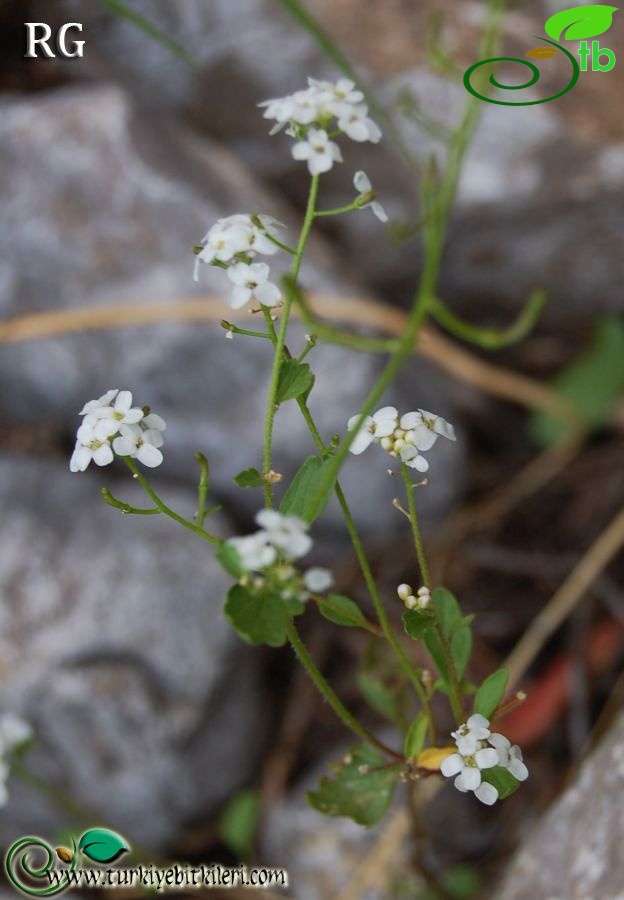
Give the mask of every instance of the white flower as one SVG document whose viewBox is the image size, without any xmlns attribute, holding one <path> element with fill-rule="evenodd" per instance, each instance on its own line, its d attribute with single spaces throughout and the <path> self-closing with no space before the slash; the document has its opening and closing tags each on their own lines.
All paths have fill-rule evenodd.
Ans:
<svg viewBox="0 0 624 900">
<path fill-rule="evenodd" d="M 333 583 L 333 575 L 329 570 L 319 567 L 312 567 L 304 573 L 304 584 L 307 589 L 314 593 L 320 593 L 329 589 Z"/>
<path fill-rule="evenodd" d="M 363 198 L 372 193 L 372 185 L 369 178 L 364 171 L 361 170 L 355 173 L 353 181 L 354 186 L 359 193 L 358 199 Z M 363 209 L 371 208 L 374 214 L 381 222 L 385 223 L 389 220 L 383 205 L 374 199 L 362 204 L 358 208 Z"/>
<path fill-rule="evenodd" d="M 120 435 L 113 442 L 113 449 L 116 455 L 136 458 L 144 465 L 150 468 L 155 468 L 163 462 L 163 455 L 159 448 L 163 443 L 161 430 L 157 429 L 144 430 L 138 425 L 121 425 L 119 429 Z"/>
<path fill-rule="evenodd" d="M 248 572 L 260 570 L 270 565 L 276 560 L 277 554 L 275 548 L 269 543 L 269 537 L 265 531 L 259 531 L 251 535 L 229 539 L 226 543 L 232 546 L 238 552 L 242 568 Z"/>
<path fill-rule="evenodd" d="M 402 429 L 406 431 L 406 441 L 413 444 L 419 451 L 427 451 L 433 447 L 439 435 L 455 442 L 456 438 L 453 426 L 441 417 L 421 409 L 416 411 L 407 413 L 401 417 L 400 425 Z"/>
<path fill-rule="evenodd" d="M 372 416 L 367 416 L 361 426 L 349 449 L 354 455 L 358 455 L 365 451 L 372 442 L 391 436 L 397 425 L 398 411 L 393 407 L 389 406 L 381 409 Z M 357 415 L 350 418 L 347 424 L 347 430 L 353 431 L 362 417 Z"/>
<path fill-rule="evenodd" d="M 502 734 L 494 733 L 489 736 L 488 741 L 496 750 L 498 754 L 498 764 L 506 769 L 519 781 L 525 781 L 528 777 L 529 773 L 527 767 L 523 761 L 522 752 L 518 745 L 511 745 L 510 741 Z"/>
<path fill-rule="evenodd" d="M 142 425 L 150 431 L 156 430 L 157 431 L 164 432 L 167 428 L 165 420 L 158 415 L 151 412 L 143 418 Z"/>
<path fill-rule="evenodd" d="M 228 278 L 235 284 L 230 299 L 230 306 L 234 309 L 239 309 L 255 298 L 263 306 L 271 307 L 277 305 L 281 298 L 281 291 L 276 285 L 269 281 L 270 271 L 269 266 L 265 263 L 254 263 L 250 264 L 239 262 L 227 269 Z"/>
<path fill-rule="evenodd" d="M 345 78 L 341 78 L 334 85 L 330 82 L 314 82 L 311 78 L 309 82 L 321 85 L 324 89 L 332 94 L 335 101 L 340 104 L 347 104 L 351 105 L 361 103 L 364 98 L 364 94 L 358 89 L 353 81 Z"/>
<path fill-rule="evenodd" d="M 498 790 L 492 785 L 481 780 L 481 770 L 498 766 L 504 767 L 519 781 L 524 781 L 528 776 L 528 770 L 522 759 L 522 753 L 517 745 L 512 746 L 509 740 L 503 735 L 490 732 L 490 722 L 483 716 L 475 713 L 453 733 L 458 752 L 449 756 L 442 762 L 441 771 L 447 777 L 457 776 L 454 783 L 461 792 L 472 791 L 479 800 L 488 805 L 494 804 L 498 798 Z"/>
<path fill-rule="evenodd" d="M 489 722 L 485 717 L 479 714 L 475 714 L 470 716 L 466 723 L 460 726 L 456 731 L 450 734 L 455 740 L 459 753 L 463 755 L 471 755 L 475 753 L 479 746 L 479 742 L 490 738 Z"/>
<path fill-rule="evenodd" d="M 339 146 L 334 142 L 330 140 L 326 131 L 318 129 L 310 129 L 305 140 L 299 142 L 292 147 L 292 154 L 294 159 L 300 161 L 307 161 L 310 174 L 315 175 L 321 174 L 330 170 L 335 162 L 342 162 L 342 156 Z"/>
<path fill-rule="evenodd" d="M 13 750 L 32 738 L 32 729 L 29 723 L 12 713 L 6 713 L 0 717 L 0 754 L 4 754 Z"/>
<path fill-rule="evenodd" d="M 344 112 L 338 119 L 338 128 L 354 141 L 359 142 L 364 142 L 369 141 L 375 143 L 379 142 L 382 136 L 381 131 L 377 125 L 368 115 L 368 107 L 363 104 L 352 107 Z"/>
<path fill-rule="evenodd" d="M 99 466 L 104 466 L 113 462 L 114 455 L 109 442 L 105 439 L 101 440 L 93 436 L 90 440 L 85 437 L 89 443 L 83 443 L 81 439 L 77 440 L 73 453 L 70 460 L 70 471 L 75 472 L 82 472 L 87 469 L 92 460 Z"/>
<path fill-rule="evenodd" d="M 415 446 L 406 443 L 400 450 L 399 453 L 402 463 L 403 462 L 409 467 L 423 473 L 429 470 L 429 462 L 420 454 Z"/>
<path fill-rule="evenodd" d="M 272 216 L 264 215 L 235 214 L 218 220 L 209 230 L 201 241 L 201 249 L 195 258 L 194 277 L 195 282 L 199 277 L 199 268 L 201 263 L 210 264 L 215 262 L 230 263 L 239 253 L 252 257 L 259 253 L 266 255 L 273 255 L 280 249 L 269 237 L 276 237 L 277 229 L 285 226 Z"/>
<path fill-rule="evenodd" d="M 482 783 L 481 771 L 496 766 L 498 762 L 498 753 L 493 747 L 484 747 L 476 750 L 475 754 L 465 755 L 458 753 L 452 754 L 444 759 L 441 765 L 441 772 L 446 777 L 455 777 L 454 785 L 461 792 L 472 791 L 476 793 Z M 486 796 L 491 792 L 486 790 Z"/>
<path fill-rule="evenodd" d="M 266 533 L 271 544 L 275 547 L 288 559 L 294 560 L 307 554 L 312 546 L 312 540 L 307 533 L 308 523 L 296 516 L 284 515 L 275 510 L 267 509 L 260 511 L 256 516 L 256 521 Z"/>
<path fill-rule="evenodd" d="M 91 414 L 97 419 L 110 419 L 119 426 L 122 424 L 129 425 L 133 425 L 140 421 L 144 416 L 143 410 L 137 407 L 132 407 L 132 393 L 126 390 L 118 391 L 115 401 L 113 405 L 102 405 Z"/>
<path fill-rule="evenodd" d="M 113 389 L 108 391 L 97 400 L 90 401 L 85 404 L 79 414 L 82 416 L 96 413 L 101 408 L 110 406 L 112 401 L 118 393 L 118 389 Z"/>
</svg>

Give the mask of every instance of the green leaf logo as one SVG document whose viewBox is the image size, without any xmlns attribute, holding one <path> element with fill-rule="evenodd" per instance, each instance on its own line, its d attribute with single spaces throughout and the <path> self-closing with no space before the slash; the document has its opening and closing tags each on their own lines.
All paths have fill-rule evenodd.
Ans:
<svg viewBox="0 0 624 900">
<path fill-rule="evenodd" d="M 80 840 L 78 849 L 91 860 L 98 863 L 111 863 L 116 861 L 121 855 L 129 850 L 121 836 L 111 830 L 98 828 L 89 830 L 83 834 Z"/>
<path fill-rule="evenodd" d="M 600 4 L 584 5 L 561 11 L 550 17 L 545 24 L 545 32 L 556 41 L 563 39 L 568 40 L 581 40 L 598 36 L 604 33 L 611 27 L 613 14 L 619 8 Z"/>
</svg>

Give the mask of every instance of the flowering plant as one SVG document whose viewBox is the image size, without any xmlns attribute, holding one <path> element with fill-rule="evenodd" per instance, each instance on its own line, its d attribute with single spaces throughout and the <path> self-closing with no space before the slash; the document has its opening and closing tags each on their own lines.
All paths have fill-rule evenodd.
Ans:
<svg viewBox="0 0 624 900">
<path fill-rule="evenodd" d="M 212 224 L 195 249 L 195 279 L 200 279 L 203 265 L 222 269 L 234 311 L 252 304 L 261 315 L 265 330 L 250 330 L 224 320 L 225 335 L 269 341 L 274 349 L 267 400 L 262 464 L 239 473 L 235 480 L 241 489 L 263 488 L 264 506 L 256 515 L 254 533 L 222 539 L 207 529 L 208 462 L 199 452 L 196 457 L 200 467 L 197 514 L 190 520 L 165 505 L 141 470 L 162 464 L 165 421 L 146 407 L 134 406 L 131 392 L 112 390 L 85 405 L 70 468 L 77 472 L 121 458 L 153 502 L 148 508 L 136 508 L 103 491 L 105 501 L 126 514 L 165 514 L 214 546 L 218 560 L 234 581 L 225 603 L 225 616 L 242 639 L 254 645 L 282 646 L 288 642 L 337 716 L 361 741 L 308 798 L 318 810 L 372 825 L 388 808 L 397 782 L 431 776 L 453 777 L 455 787 L 489 805 L 510 795 L 529 776 L 520 749 L 491 727 L 519 698 L 504 699 L 508 675 L 501 668 L 476 685 L 466 675 L 472 652 L 471 617 L 464 615 L 454 595 L 431 580 L 417 513 L 416 494 L 427 481 L 413 481 L 413 472 L 425 474 L 440 442 L 456 442 L 455 428 L 441 416 L 418 407 L 409 411 L 379 405 L 414 346 L 420 326 L 433 309 L 445 231 L 458 178 L 459 165 L 474 118 L 469 116 L 459 129 L 446 173 L 441 179 L 431 168 L 423 180 L 425 263 L 405 332 L 397 341 L 383 341 L 342 332 L 319 320 L 308 306 L 299 278 L 308 238 L 317 219 L 370 209 L 382 224 L 388 217 L 364 171 L 354 173 L 355 198 L 342 208 L 321 207 L 321 177 L 348 157 L 348 141 L 378 143 L 382 132 L 370 116 L 363 92 L 349 79 L 330 82 L 310 79 L 307 88 L 262 104 L 265 118 L 275 123 L 271 134 L 284 131 L 292 140 L 292 158 L 305 164 L 311 179 L 306 212 L 294 247 L 287 243 L 283 224 L 264 212 L 235 213 Z M 393 683 L 412 692 L 401 718 L 403 746 L 389 746 L 351 713 L 320 671 L 298 633 L 297 620 L 312 604 L 334 625 L 364 630 L 387 646 L 392 658 Z M 391 474 L 400 477 L 406 500 L 393 503 L 409 522 L 419 574 L 419 585 L 399 584 L 396 592 L 402 607 L 403 635 L 397 632 L 373 573 L 338 475 L 348 454 L 361 455 L 373 444 L 388 454 Z M 308 358 L 319 340 L 389 353 L 388 363 L 339 438 L 326 440 L 317 427 L 307 402 L 315 382 Z M 311 549 L 317 524 L 332 493 L 337 498 L 376 616 L 370 620 L 354 600 L 332 592 L 333 573 L 318 567 L 304 569 L 301 562 Z M 276 507 L 275 490 L 283 476 L 272 468 L 274 422 L 282 404 L 296 402 L 317 450 L 303 462 Z M 287 344 L 290 319 L 295 306 L 311 329 L 298 355 Z M 280 277 L 264 258 L 290 257 L 290 271 Z M 438 677 L 415 662 L 416 643 L 428 654 Z M 455 731 L 434 713 L 443 698 L 455 723 Z M 419 394 L 413 401 L 426 404 L 426 396 Z"/>
</svg>

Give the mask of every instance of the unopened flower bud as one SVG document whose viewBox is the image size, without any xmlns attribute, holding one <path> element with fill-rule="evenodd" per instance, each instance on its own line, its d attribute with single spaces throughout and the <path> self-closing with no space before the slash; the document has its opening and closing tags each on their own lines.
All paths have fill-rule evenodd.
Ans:
<svg viewBox="0 0 624 900">
<path fill-rule="evenodd" d="M 404 602 L 409 596 L 413 594 L 413 589 L 409 584 L 403 583 L 398 586 L 397 591 L 399 598 Z"/>
</svg>

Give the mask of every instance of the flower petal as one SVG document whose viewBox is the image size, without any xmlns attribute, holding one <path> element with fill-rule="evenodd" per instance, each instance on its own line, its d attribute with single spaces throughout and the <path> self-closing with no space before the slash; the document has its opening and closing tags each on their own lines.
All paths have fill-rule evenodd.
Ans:
<svg viewBox="0 0 624 900">
<path fill-rule="evenodd" d="M 471 790 L 473 791 L 477 789 L 481 783 L 481 773 L 479 768 L 472 766 L 465 766 L 462 772 L 462 781 L 467 790 Z"/>
<path fill-rule="evenodd" d="M 505 750 L 509 749 L 511 745 L 509 740 L 504 735 L 497 733 L 491 733 L 487 739 L 492 746 L 499 750 Z"/>
<path fill-rule="evenodd" d="M 148 443 L 144 443 L 139 448 L 137 452 L 137 458 L 142 464 L 150 468 L 154 468 L 160 465 L 163 461 L 163 454 L 159 449 Z"/>
<path fill-rule="evenodd" d="M 464 761 L 462 757 L 459 753 L 449 755 L 443 760 L 440 766 L 440 769 L 443 775 L 447 777 L 451 777 L 461 772 L 464 768 Z"/>
<path fill-rule="evenodd" d="M 512 755 L 508 767 L 509 772 L 519 781 L 524 781 L 528 778 L 529 774 L 528 768 L 521 759 L 515 758 Z"/>
<path fill-rule="evenodd" d="M 281 292 L 278 286 L 270 282 L 267 282 L 255 288 L 254 294 L 259 303 L 264 306 L 272 307 L 278 304 L 281 299 Z"/>
<path fill-rule="evenodd" d="M 497 765 L 499 760 L 497 750 L 493 748 L 484 748 L 477 751 L 475 755 L 475 759 L 480 769 L 486 769 L 491 768 Z"/>
<path fill-rule="evenodd" d="M 469 717 L 467 721 L 467 725 L 471 731 L 475 731 L 478 729 L 485 730 L 489 733 L 489 727 L 490 723 L 487 718 L 480 714 L 474 714 Z"/>
<path fill-rule="evenodd" d="M 113 462 L 114 456 L 111 446 L 108 444 L 104 444 L 93 452 L 93 461 L 99 466 L 104 466 Z"/>
<path fill-rule="evenodd" d="M 412 430 L 413 434 L 413 443 L 420 451 L 426 451 L 432 448 L 438 439 L 438 436 L 424 424 L 419 424 Z"/>
<path fill-rule="evenodd" d="M 229 303 L 231 308 L 236 309 L 242 308 L 244 306 L 252 299 L 252 291 L 248 288 L 241 285 L 236 285 L 231 292 Z"/>
<path fill-rule="evenodd" d="M 492 785 L 486 782 L 482 782 L 480 786 L 474 791 L 476 797 L 484 804 L 490 806 L 496 802 L 498 798 L 498 790 Z"/>
<path fill-rule="evenodd" d="M 364 171 L 360 170 L 354 174 L 353 182 L 355 189 L 361 194 L 369 193 L 372 189 L 371 181 Z"/>
</svg>

